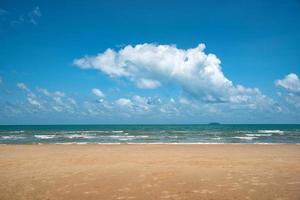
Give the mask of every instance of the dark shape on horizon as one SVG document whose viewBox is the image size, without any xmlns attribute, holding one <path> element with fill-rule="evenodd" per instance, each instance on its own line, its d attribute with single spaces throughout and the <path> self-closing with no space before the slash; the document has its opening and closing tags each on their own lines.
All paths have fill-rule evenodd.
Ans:
<svg viewBox="0 0 300 200">
<path fill-rule="evenodd" d="M 210 122 L 212 123 L 208 123 L 208 125 L 221 125 L 221 123 L 217 122 Z"/>
</svg>

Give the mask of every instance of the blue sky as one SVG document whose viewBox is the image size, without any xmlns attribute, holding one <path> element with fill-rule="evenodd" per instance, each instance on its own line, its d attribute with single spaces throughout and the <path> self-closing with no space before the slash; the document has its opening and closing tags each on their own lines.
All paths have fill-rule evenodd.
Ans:
<svg viewBox="0 0 300 200">
<path fill-rule="evenodd" d="M 215 121 L 226 123 L 300 123 L 300 2 L 295 0 L 287 1 L 118 1 L 26 1 L 2 0 L 0 6 L 0 124 L 106 123 L 204 123 Z"/>
</svg>

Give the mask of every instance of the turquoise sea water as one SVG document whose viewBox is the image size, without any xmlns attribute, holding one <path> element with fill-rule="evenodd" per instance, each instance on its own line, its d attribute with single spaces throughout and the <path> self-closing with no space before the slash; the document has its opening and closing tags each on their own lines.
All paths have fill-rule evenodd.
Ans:
<svg viewBox="0 0 300 200">
<path fill-rule="evenodd" d="M 0 126 L 0 144 L 43 144 L 52 143 L 59 144 L 70 144 L 75 143 L 80 144 L 93 143 L 100 144 L 104 143 L 108 144 L 113 143 L 147 143 L 151 144 L 162 143 L 208 143 L 208 144 L 223 143 L 300 143 L 300 125 L 275 125 L 271 124 L 249 125 L 237 124 L 239 125 L 206 125 L 201 125 L 28 125 L 8 126 L 4 125 Z"/>
</svg>

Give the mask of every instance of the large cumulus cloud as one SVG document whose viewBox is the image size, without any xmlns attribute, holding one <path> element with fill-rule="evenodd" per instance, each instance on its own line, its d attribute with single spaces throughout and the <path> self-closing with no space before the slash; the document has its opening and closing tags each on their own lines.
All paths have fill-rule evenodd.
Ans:
<svg viewBox="0 0 300 200">
<path fill-rule="evenodd" d="M 258 88 L 249 88 L 239 85 L 234 85 L 231 80 L 225 77 L 220 66 L 221 62 L 215 54 L 208 54 L 204 52 L 205 45 L 200 43 L 197 47 L 188 49 L 180 49 L 173 45 L 161 45 L 144 43 L 133 46 L 129 45 L 117 51 L 109 49 L 95 56 L 87 56 L 73 60 L 75 65 L 83 69 L 96 69 L 101 71 L 111 77 L 125 77 L 134 82 L 139 88 L 146 89 L 153 89 L 161 86 L 165 83 L 172 83 L 177 84 L 182 87 L 184 93 L 199 100 L 206 102 L 252 103 L 256 101 L 267 100 L 267 97 L 262 94 Z"/>
</svg>

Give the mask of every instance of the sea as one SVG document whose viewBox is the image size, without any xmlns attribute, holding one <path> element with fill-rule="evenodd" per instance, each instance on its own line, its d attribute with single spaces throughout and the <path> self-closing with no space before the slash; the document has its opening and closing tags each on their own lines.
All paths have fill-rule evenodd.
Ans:
<svg viewBox="0 0 300 200">
<path fill-rule="evenodd" d="M 211 124 L 171 125 L 166 124 L 164 125 L 0 125 L 0 144 L 228 144 L 226 143 L 235 144 L 300 144 L 300 124 Z"/>
</svg>

